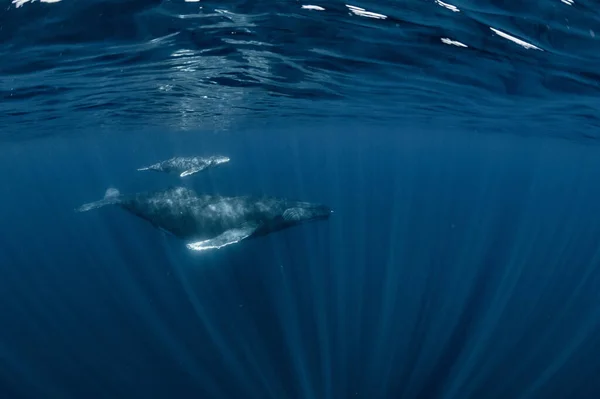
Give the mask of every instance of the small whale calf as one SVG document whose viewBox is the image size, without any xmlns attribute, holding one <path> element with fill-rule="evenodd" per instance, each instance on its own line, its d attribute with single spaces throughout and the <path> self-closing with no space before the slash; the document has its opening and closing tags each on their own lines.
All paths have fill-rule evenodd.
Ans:
<svg viewBox="0 0 600 399">
<path fill-rule="evenodd" d="M 82 205 L 75 211 L 83 212 L 109 205 L 116 205 L 149 222 L 155 227 L 165 231 L 177 237 L 188 241 L 187 248 L 196 251 L 216 249 L 255 237 L 262 236 L 307 222 L 328 219 L 332 211 L 328 206 L 306 202 L 301 202 L 269 197 L 257 197 L 247 196 L 229 197 L 210 195 L 198 195 L 192 190 L 182 187 L 174 187 L 164 190 L 124 195 L 112 187 L 107 190 L 104 199 Z"/>
<path fill-rule="evenodd" d="M 148 170 L 169 173 L 178 173 L 180 177 L 185 177 L 207 169 L 215 167 L 226 163 L 230 161 L 230 158 L 225 156 L 211 156 L 209 157 L 175 157 L 144 167 L 137 169 L 139 171 L 144 171 Z"/>
</svg>

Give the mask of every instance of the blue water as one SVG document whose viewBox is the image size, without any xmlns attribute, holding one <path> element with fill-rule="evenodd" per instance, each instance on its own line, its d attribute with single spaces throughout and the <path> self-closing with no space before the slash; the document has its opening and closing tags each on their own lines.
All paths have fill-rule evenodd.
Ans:
<svg viewBox="0 0 600 399">
<path fill-rule="evenodd" d="M 277 399 L 400 398 L 439 399 L 522 398 L 600 398 L 600 152 L 597 142 L 600 123 L 600 12 L 593 1 L 552 0 L 521 2 L 424 1 L 336 2 L 181 1 L 61 1 L 57 3 L 6 1 L 0 12 L 0 222 L 0 398 L 272 398 Z M 207 253 L 191 253 L 182 241 L 115 207 L 75 214 L 76 206 L 102 198 L 108 186 L 129 193 L 165 188 L 179 184 L 203 193 L 230 195 L 268 195 L 328 204 L 335 212 L 328 221 L 310 223 Z M 229 155 L 230 164 L 184 179 L 172 175 L 136 172 L 138 168 L 174 155 Z"/>
</svg>

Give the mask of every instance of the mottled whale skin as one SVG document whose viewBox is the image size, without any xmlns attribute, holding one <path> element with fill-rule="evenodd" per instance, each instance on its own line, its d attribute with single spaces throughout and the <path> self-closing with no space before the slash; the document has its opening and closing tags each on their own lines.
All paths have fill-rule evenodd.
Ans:
<svg viewBox="0 0 600 399">
<path fill-rule="evenodd" d="M 147 170 L 168 173 L 178 173 L 181 177 L 185 177 L 226 163 L 230 161 L 230 157 L 220 156 L 200 157 L 175 157 L 144 167 L 137 169 L 139 171 L 145 171 Z"/>
<path fill-rule="evenodd" d="M 188 241 L 187 246 L 190 250 L 200 251 L 219 248 L 251 238 L 268 234 L 307 222 L 328 219 L 333 211 L 326 205 L 269 197 L 257 197 L 247 196 L 229 197 L 209 195 L 198 195 L 192 190 L 182 187 L 173 187 L 166 190 L 140 193 L 128 195 L 121 195 L 118 190 L 112 188 L 107 190 L 104 199 L 83 205 L 76 209 L 77 212 L 83 212 L 109 205 L 116 205 L 149 222 L 155 227 L 163 230 L 181 239 Z"/>
</svg>

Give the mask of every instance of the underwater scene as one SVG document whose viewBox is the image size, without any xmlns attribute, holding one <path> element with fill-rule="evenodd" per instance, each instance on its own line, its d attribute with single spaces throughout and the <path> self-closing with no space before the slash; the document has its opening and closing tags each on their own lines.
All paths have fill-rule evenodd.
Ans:
<svg viewBox="0 0 600 399">
<path fill-rule="evenodd" d="M 0 317 L 0 399 L 82 398 L 321 399 L 591 399 L 600 398 L 600 29 L 600 7 L 591 0 L 484 1 L 454 0 L 363 1 L 350 4 L 336 1 L 74 0 L 6 0 L 0 8 Z"/>
</svg>

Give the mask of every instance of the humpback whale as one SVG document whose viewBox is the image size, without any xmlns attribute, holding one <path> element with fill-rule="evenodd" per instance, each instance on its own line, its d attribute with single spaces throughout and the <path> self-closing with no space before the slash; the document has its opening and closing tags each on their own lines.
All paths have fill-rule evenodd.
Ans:
<svg viewBox="0 0 600 399">
<path fill-rule="evenodd" d="M 165 190 L 137 193 L 123 196 L 117 189 L 109 188 L 106 192 L 104 199 L 85 204 L 75 209 L 76 212 L 83 212 L 109 205 L 116 205 L 149 222 L 155 227 L 165 231 L 179 238 L 187 241 L 186 247 L 191 250 L 200 251 L 219 248 L 255 237 L 262 236 L 306 222 L 328 219 L 333 210 L 325 205 L 294 201 L 280 198 L 243 196 L 231 197 L 212 195 L 197 195 L 193 190 L 182 187 L 172 187 Z"/>
<path fill-rule="evenodd" d="M 144 167 L 137 169 L 139 171 L 143 171 L 148 170 L 169 173 L 179 173 L 180 177 L 185 177 L 216 166 L 221 165 L 230 161 L 230 158 L 225 156 L 212 156 L 208 157 L 175 157 Z"/>
</svg>

